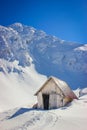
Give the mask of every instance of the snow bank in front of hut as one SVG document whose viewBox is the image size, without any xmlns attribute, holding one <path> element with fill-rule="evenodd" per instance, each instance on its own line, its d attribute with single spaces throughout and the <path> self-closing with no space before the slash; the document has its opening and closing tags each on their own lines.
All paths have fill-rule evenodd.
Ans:
<svg viewBox="0 0 87 130">
<path fill-rule="evenodd" d="M 58 109 L 50 110 L 46 111 L 42 110 L 35 110 L 26 106 L 25 107 L 23 106 L 19 108 L 17 108 L 1 113 L 0 114 L 0 129 L 3 130 L 42 130 L 61 130 L 86 130 L 87 128 L 87 95 L 86 93 L 84 96 L 79 97 L 78 101 L 76 98 L 72 103 L 71 102 L 68 106 Z M 76 91 L 76 93 L 78 92 L 80 91 Z M 85 88 L 84 91 L 86 90 Z"/>
</svg>

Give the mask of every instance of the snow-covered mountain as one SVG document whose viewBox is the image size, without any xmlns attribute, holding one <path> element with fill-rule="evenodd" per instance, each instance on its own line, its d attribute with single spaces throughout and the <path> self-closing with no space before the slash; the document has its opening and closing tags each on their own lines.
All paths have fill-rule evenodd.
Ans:
<svg viewBox="0 0 87 130">
<path fill-rule="evenodd" d="M 87 86 L 87 79 L 86 81 L 87 73 L 87 44 L 81 44 L 69 42 L 62 40 L 54 36 L 47 35 L 46 33 L 40 30 L 36 30 L 35 28 L 23 25 L 20 23 L 16 23 L 7 27 L 1 26 L 0 27 L 0 70 L 4 72 L 5 69 L 7 68 L 7 70 L 9 73 L 13 71 L 19 72 L 20 71 L 16 69 L 18 68 L 12 68 L 5 66 L 6 68 L 2 67 L 2 59 L 12 62 L 16 60 L 20 63 L 18 64 L 23 67 L 30 66 L 31 59 L 32 57 L 32 62 L 34 63 L 36 70 L 40 73 L 48 76 L 53 75 L 58 77 L 68 82 L 68 83 L 72 88 L 83 87 Z"/>
<path fill-rule="evenodd" d="M 87 44 L 81 44 L 70 42 L 65 41 L 58 38 L 54 36 L 47 35 L 44 31 L 38 30 L 34 28 L 29 26 L 23 25 L 20 23 L 16 23 L 7 27 L 1 26 L 0 27 L 0 100 L 0 107 L 1 111 L 7 109 L 16 107 L 16 106 L 30 102 L 32 103 L 31 99 L 33 98 L 33 94 L 35 93 L 36 89 L 40 87 L 44 82 L 47 78 L 46 76 L 48 76 L 52 75 L 64 80 L 70 85 L 72 89 L 76 89 L 77 87 L 84 88 L 82 87 L 87 87 Z"/>
</svg>

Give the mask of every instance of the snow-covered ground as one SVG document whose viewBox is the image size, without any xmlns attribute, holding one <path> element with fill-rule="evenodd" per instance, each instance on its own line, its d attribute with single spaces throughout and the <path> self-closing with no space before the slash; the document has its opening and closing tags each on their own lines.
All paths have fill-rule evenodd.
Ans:
<svg viewBox="0 0 87 130">
<path fill-rule="evenodd" d="M 71 103 L 67 106 L 59 109 L 49 110 L 36 110 L 31 108 L 27 106 L 22 107 L 13 109 L 8 111 L 6 111 L 2 113 L 0 113 L 0 130 L 59 130 L 87 130 L 87 94 L 86 90 L 87 90 L 86 88 L 83 92 L 84 93 L 83 96 L 79 97 L 79 98 L 77 101 L 76 99 Z M 78 92 L 75 92 L 78 94 L 79 90 Z M 82 90 L 81 93 L 82 95 Z"/>
</svg>

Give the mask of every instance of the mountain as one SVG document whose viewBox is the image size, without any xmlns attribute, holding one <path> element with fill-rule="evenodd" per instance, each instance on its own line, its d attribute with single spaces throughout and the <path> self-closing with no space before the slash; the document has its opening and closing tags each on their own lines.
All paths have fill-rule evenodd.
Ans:
<svg viewBox="0 0 87 130">
<path fill-rule="evenodd" d="M 1 61 L 3 59 L 7 61 L 12 62 L 16 60 L 20 63 L 18 64 L 23 67 L 30 66 L 31 59 L 32 57 L 32 62 L 35 66 L 35 69 L 40 73 L 48 76 L 52 75 L 60 78 L 66 81 L 71 87 L 75 89 L 78 87 L 83 87 L 87 86 L 87 79 L 86 81 L 87 73 L 87 44 L 81 44 L 70 42 L 65 41 L 58 38 L 57 37 L 48 35 L 44 32 L 40 30 L 36 30 L 35 28 L 29 26 L 23 25 L 20 23 L 16 23 L 7 27 L 1 26 L 0 27 L 0 57 Z M 17 68 L 14 68 L 13 70 L 9 67 L 7 67 L 7 71 L 10 73 L 12 71 L 18 71 Z M 0 63 L 0 70 L 4 72 L 4 70 L 6 68 L 3 68 Z"/>
<path fill-rule="evenodd" d="M 16 23 L 7 27 L 3 26 L 0 26 L 0 100 L 1 98 L 0 105 L 0 109 L 1 111 L 6 109 L 13 108 L 20 105 L 28 103 L 32 103 L 33 96 L 37 89 L 46 81 L 47 77 L 48 76 L 52 75 L 57 77 L 67 82 L 72 89 L 75 89 L 79 87 L 82 88 L 87 87 L 87 44 L 82 44 L 70 42 L 65 41 L 58 38 L 57 37 L 46 34 L 44 31 L 35 29 L 35 28 L 21 24 L 22 23 Z"/>
</svg>

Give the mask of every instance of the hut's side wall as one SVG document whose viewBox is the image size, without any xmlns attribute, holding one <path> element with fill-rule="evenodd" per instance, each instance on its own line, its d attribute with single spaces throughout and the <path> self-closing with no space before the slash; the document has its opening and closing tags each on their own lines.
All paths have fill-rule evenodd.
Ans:
<svg viewBox="0 0 87 130">
<path fill-rule="evenodd" d="M 64 99 L 63 97 L 63 106 L 64 106 L 68 103 L 72 101 L 73 99 L 69 97 L 65 97 Z"/>
<path fill-rule="evenodd" d="M 42 96 L 42 92 L 39 92 L 37 96 L 38 104 L 38 108 L 44 109 L 43 108 L 43 101 Z"/>
<path fill-rule="evenodd" d="M 57 94 L 57 108 L 64 106 L 63 105 L 63 100 L 64 96 L 59 94 Z"/>
<path fill-rule="evenodd" d="M 55 93 L 57 94 L 54 93 L 51 93 L 50 95 L 50 99 L 49 102 L 50 100 L 49 105 L 49 109 L 55 108 L 59 108 L 59 107 L 63 106 L 63 96 L 59 94 Z"/>
<path fill-rule="evenodd" d="M 57 95 L 55 93 L 51 93 L 49 97 L 49 109 L 57 108 Z"/>
</svg>

